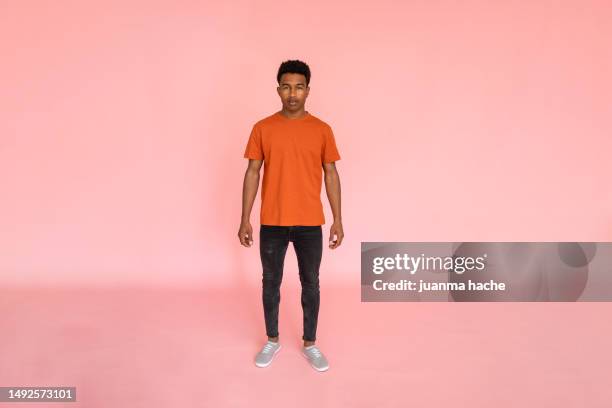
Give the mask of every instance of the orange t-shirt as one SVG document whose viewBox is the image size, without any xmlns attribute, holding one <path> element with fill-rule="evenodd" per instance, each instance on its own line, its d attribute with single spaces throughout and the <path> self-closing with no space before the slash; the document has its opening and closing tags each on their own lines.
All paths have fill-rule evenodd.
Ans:
<svg viewBox="0 0 612 408">
<path fill-rule="evenodd" d="M 260 224 L 265 225 L 290 226 L 315 226 L 325 224 L 321 195 L 323 168 L 322 164 L 339 160 L 340 158 L 331 127 L 325 122 L 306 112 L 302 118 L 290 119 L 278 112 L 259 121 L 254 125 L 245 150 L 244 158 L 264 160 L 264 172 L 262 186 L 262 202 L 260 216 Z"/>
</svg>

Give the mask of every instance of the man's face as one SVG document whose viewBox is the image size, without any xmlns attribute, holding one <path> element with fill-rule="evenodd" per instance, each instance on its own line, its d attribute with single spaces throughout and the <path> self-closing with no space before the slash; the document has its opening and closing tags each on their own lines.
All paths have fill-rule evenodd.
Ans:
<svg viewBox="0 0 612 408">
<path fill-rule="evenodd" d="M 310 89 L 306 84 L 306 79 L 303 74 L 287 73 L 281 76 L 280 83 L 277 89 L 279 95 L 282 101 L 283 107 L 286 111 L 293 112 L 299 111 L 303 108 Z"/>
</svg>

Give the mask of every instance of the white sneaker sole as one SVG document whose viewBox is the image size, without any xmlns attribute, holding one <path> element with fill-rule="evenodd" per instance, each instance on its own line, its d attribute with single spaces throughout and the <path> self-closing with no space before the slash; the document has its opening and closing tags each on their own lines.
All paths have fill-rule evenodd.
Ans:
<svg viewBox="0 0 612 408">
<path fill-rule="evenodd" d="M 303 352 L 301 352 L 301 354 L 310 364 L 312 368 L 320 372 L 323 372 L 328 370 L 329 368 L 329 364 L 327 367 L 323 368 L 318 368 L 313 365 L 310 361 L 309 357 Z"/>
<path fill-rule="evenodd" d="M 255 365 L 258 367 L 262 367 L 260 368 L 266 367 L 270 365 L 274 359 L 275 356 L 282 347 L 279 343 L 279 346 L 275 351 L 273 354 L 271 359 L 270 360 L 267 364 L 263 364 L 255 362 Z"/>
</svg>

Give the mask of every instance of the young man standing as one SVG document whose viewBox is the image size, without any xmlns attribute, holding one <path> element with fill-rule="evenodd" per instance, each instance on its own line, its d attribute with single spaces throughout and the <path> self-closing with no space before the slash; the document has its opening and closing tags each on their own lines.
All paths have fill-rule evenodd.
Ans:
<svg viewBox="0 0 612 408">
<path fill-rule="evenodd" d="M 238 235 L 242 246 L 249 247 L 253 244 L 253 231 L 250 222 L 250 212 L 259 187 L 260 169 L 264 163 L 260 220 L 260 256 L 263 270 L 262 287 L 262 297 L 266 329 L 268 340 L 254 360 L 258 367 L 267 367 L 280 349 L 278 326 L 280 291 L 284 261 L 289 242 L 293 243 L 297 258 L 301 288 L 301 301 L 303 313 L 303 346 L 302 353 L 317 371 L 326 371 L 329 366 L 327 359 L 315 344 L 320 299 L 319 282 L 319 271 L 322 255 L 322 225 L 326 223 L 320 198 L 323 171 L 326 189 L 334 220 L 330 228 L 329 249 L 336 249 L 344 238 L 341 216 L 340 179 L 334 163 L 340 158 L 331 127 L 305 110 L 305 102 L 309 92 L 310 70 L 307 64 L 298 60 L 290 60 L 282 63 L 277 74 L 277 91 L 282 103 L 281 110 L 259 121 L 254 125 L 243 156 L 249 159 L 243 186 L 242 217 Z"/>
</svg>

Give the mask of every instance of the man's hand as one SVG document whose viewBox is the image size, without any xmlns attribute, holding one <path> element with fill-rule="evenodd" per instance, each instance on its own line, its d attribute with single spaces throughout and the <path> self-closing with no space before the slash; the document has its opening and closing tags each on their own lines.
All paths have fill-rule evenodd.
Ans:
<svg viewBox="0 0 612 408">
<path fill-rule="evenodd" d="M 242 222 L 239 229 L 238 236 L 241 244 L 246 247 L 250 247 L 252 245 L 253 241 L 253 230 L 251 225 L 249 221 L 245 221 L 247 222 Z"/>
<path fill-rule="evenodd" d="M 331 225 L 330 232 L 329 243 L 329 247 L 330 249 L 334 249 L 341 245 L 344 235 L 342 224 L 341 222 L 335 222 Z M 335 234 L 336 240 L 333 239 Z"/>
</svg>

